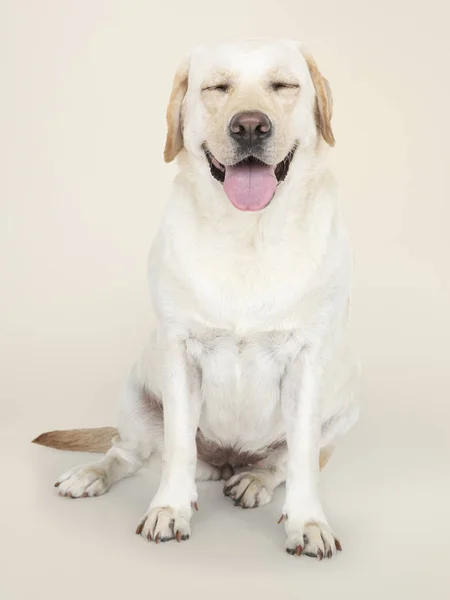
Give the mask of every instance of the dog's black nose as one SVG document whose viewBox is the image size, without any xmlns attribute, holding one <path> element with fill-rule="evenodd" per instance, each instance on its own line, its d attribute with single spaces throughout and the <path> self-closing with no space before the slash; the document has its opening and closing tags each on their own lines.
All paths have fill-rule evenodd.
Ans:
<svg viewBox="0 0 450 600">
<path fill-rule="evenodd" d="M 239 144 L 250 146 L 261 142 L 270 136 L 272 128 L 270 120 L 268 116 L 261 112 L 255 111 L 245 111 L 234 115 L 230 122 L 229 128 L 231 137 L 236 140 Z"/>
</svg>

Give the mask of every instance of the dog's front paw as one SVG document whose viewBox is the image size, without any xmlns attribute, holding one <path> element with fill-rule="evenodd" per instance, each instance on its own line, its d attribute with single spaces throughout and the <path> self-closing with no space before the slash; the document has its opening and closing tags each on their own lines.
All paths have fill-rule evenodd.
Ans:
<svg viewBox="0 0 450 600">
<path fill-rule="evenodd" d="M 302 521 L 292 521 L 288 517 L 281 517 L 287 519 L 286 526 L 287 539 L 286 546 L 286 550 L 289 554 L 298 556 L 303 555 L 316 558 L 321 561 L 324 557 L 330 558 L 342 549 L 339 541 L 326 523 L 318 521 L 300 522 Z"/>
<path fill-rule="evenodd" d="M 82 498 L 102 495 L 107 492 L 110 486 L 108 482 L 106 471 L 102 467 L 95 465 L 85 465 L 74 468 L 60 476 L 59 480 L 54 484 L 58 489 L 58 495 L 73 498 Z"/>
<path fill-rule="evenodd" d="M 189 539 L 190 535 L 190 525 L 191 509 L 176 509 L 168 506 L 162 507 L 153 507 L 146 513 L 137 528 L 136 534 L 141 535 L 149 541 L 153 541 L 156 543 L 164 542 L 175 539 L 179 542 Z"/>
<path fill-rule="evenodd" d="M 249 471 L 237 474 L 228 479 L 224 485 L 223 491 L 225 495 L 231 498 L 234 502 L 235 506 L 240 506 L 243 508 L 253 508 L 261 506 L 269 502 L 273 494 L 273 490 L 266 482 L 267 477 L 263 471 L 261 473 Z"/>
</svg>

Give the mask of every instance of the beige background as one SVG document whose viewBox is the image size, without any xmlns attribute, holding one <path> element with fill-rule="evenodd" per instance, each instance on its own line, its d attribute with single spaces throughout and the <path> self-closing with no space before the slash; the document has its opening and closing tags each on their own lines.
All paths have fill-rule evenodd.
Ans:
<svg viewBox="0 0 450 600">
<path fill-rule="evenodd" d="M 98 0 L 2 0 L 0 4 L 1 120 L 1 281 L 1 476 L 0 547 L 3 554 L 0 596 L 6 599 L 175 597 L 348 598 L 449 598 L 449 391 L 449 226 L 448 145 L 450 121 L 448 10 L 443 1 L 279 0 L 173 1 L 169 2 Z M 253 512 L 236 509 L 222 496 L 219 484 L 200 485 L 200 512 L 194 518 L 194 534 L 189 544 L 148 545 L 132 534 L 158 483 L 154 470 L 121 483 L 103 498 L 73 502 L 58 498 L 52 485 L 59 473 L 87 458 L 33 446 L 28 442 L 41 431 L 56 428 L 113 424 L 116 402 L 125 375 L 143 345 L 152 323 L 145 273 L 146 254 L 158 226 L 175 167 L 163 165 L 164 113 L 173 72 L 183 52 L 203 41 L 236 36 L 300 37 L 311 49 L 334 90 L 336 148 L 333 157 L 356 258 L 352 333 L 364 362 L 364 413 L 358 426 L 348 435 L 323 476 L 323 493 L 330 520 L 343 541 L 344 552 L 334 561 L 297 560 L 283 553 L 283 529 L 276 526 L 284 492 L 280 490 L 272 504 Z"/>
</svg>

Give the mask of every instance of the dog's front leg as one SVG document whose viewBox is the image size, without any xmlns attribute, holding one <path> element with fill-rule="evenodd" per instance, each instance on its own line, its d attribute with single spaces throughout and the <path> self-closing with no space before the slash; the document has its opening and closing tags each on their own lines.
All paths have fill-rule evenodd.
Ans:
<svg viewBox="0 0 450 600">
<path fill-rule="evenodd" d="M 331 557 L 341 548 L 328 524 L 321 503 L 319 491 L 321 416 L 319 385 L 319 370 L 313 349 L 305 346 L 289 366 L 282 383 L 282 403 L 286 426 L 288 453 L 285 506 L 283 512 L 287 537 L 286 549 L 288 553 L 296 555 L 304 554 L 318 558 Z"/>
<path fill-rule="evenodd" d="M 196 443 L 196 434 L 200 408 L 200 385 L 198 372 L 188 359 L 184 340 L 164 335 L 161 341 L 161 348 L 163 359 L 163 383 L 162 387 L 164 418 L 164 446 L 161 481 L 158 490 L 136 532 L 157 543 L 174 539 L 178 541 L 188 539 L 190 535 L 190 520 L 193 507 L 197 507 L 197 495 L 195 483 L 195 474 L 197 458 Z"/>
</svg>

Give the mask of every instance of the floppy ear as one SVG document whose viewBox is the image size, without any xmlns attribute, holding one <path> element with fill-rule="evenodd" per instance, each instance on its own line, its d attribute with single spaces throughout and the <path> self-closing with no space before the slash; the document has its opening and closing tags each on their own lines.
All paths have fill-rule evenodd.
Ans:
<svg viewBox="0 0 450 600">
<path fill-rule="evenodd" d="M 189 63 L 187 59 L 179 67 L 174 77 L 173 86 L 166 113 L 167 127 L 167 134 L 164 155 L 164 159 L 167 163 L 173 161 L 183 147 L 183 137 L 181 111 L 182 104 L 188 87 L 188 79 Z"/>
<path fill-rule="evenodd" d="M 324 76 L 320 72 L 313 58 L 308 53 L 303 50 L 303 54 L 307 63 L 314 86 L 316 94 L 316 106 L 315 108 L 317 125 L 321 132 L 323 139 L 331 146 L 335 146 L 335 140 L 331 126 L 331 122 L 333 102 L 330 85 Z"/>
</svg>

